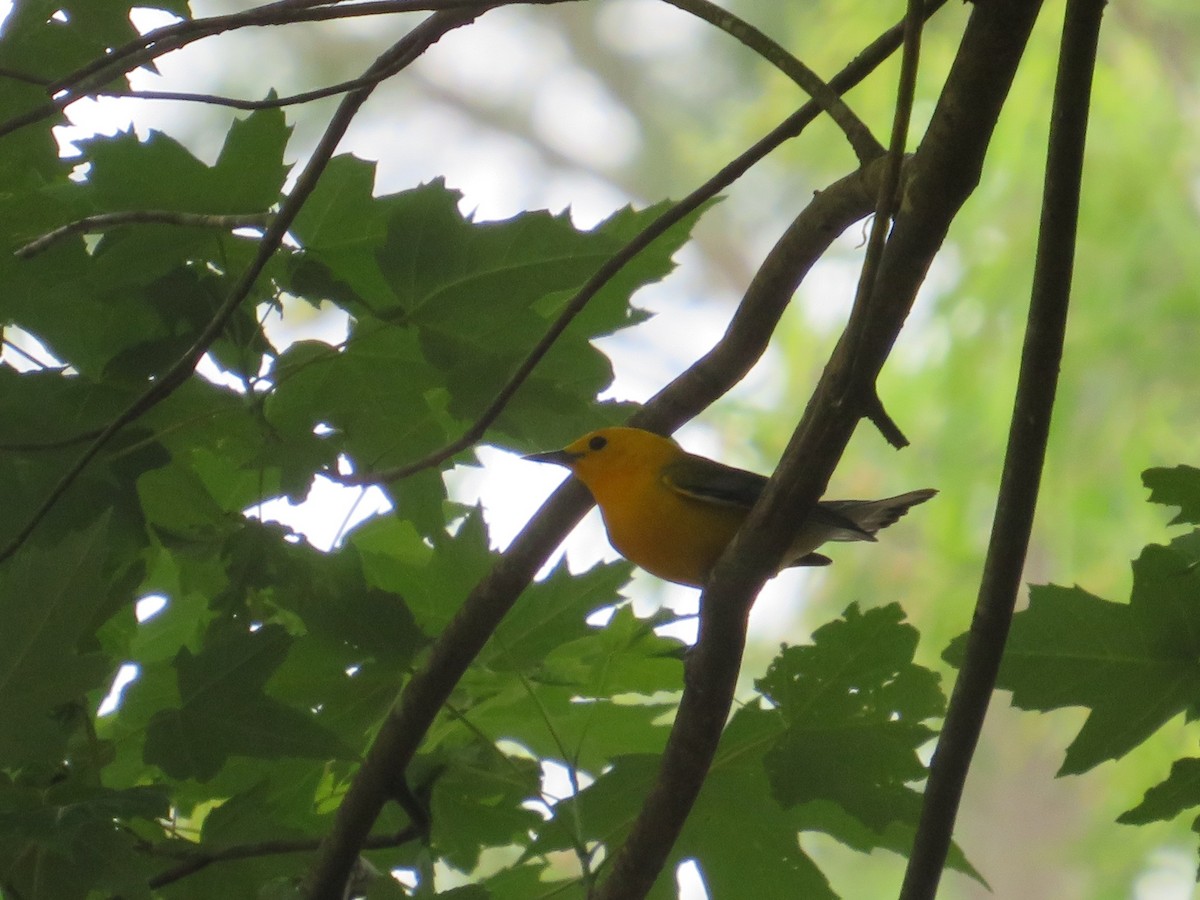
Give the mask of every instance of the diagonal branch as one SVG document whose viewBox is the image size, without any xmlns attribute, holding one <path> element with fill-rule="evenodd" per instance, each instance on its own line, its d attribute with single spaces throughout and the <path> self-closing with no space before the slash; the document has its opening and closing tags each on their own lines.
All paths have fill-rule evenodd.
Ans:
<svg viewBox="0 0 1200 900">
<path fill-rule="evenodd" d="M 217 863 L 285 854 L 311 852 L 317 849 L 320 841 L 314 837 L 290 840 L 275 840 L 230 846 L 220 850 L 187 852 L 178 864 L 149 879 L 147 886 L 152 889 L 160 888 L 185 878 Z M 421 837 L 423 833 L 419 826 L 408 825 L 391 835 L 373 836 L 363 849 L 387 849 L 397 847 Z"/>
<path fill-rule="evenodd" d="M 176 22 L 147 32 L 48 85 L 52 93 L 66 92 L 70 102 L 115 78 L 170 52 L 202 39 L 245 27 L 261 27 L 404 12 L 472 10 L 480 13 L 497 4 L 496 0 L 377 0 L 361 3 L 348 3 L 337 0 L 279 0 L 238 12 Z M 512 2 L 557 2 L 557 0 L 512 0 Z"/>
<path fill-rule="evenodd" d="M 40 236 L 14 251 L 15 256 L 25 259 L 30 258 L 43 251 L 59 240 L 75 234 L 90 233 L 132 224 L 162 224 L 230 230 L 241 228 L 265 228 L 270 222 L 270 214 L 248 215 L 221 215 L 199 214 L 166 210 L 132 210 L 90 215 L 57 228 Z"/>
<path fill-rule="evenodd" d="M 1040 228 L 1028 321 L 995 517 L 966 651 L 931 766 L 922 812 L 900 897 L 904 900 L 933 900 L 947 856 L 961 794 L 997 677 L 1019 589 L 1033 520 L 1063 350 L 1070 293 L 1090 96 L 1104 0 L 1067 0 L 1053 104 Z"/>
<path fill-rule="evenodd" d="M 198 362 L 248 295 L 304 203 L 315 188 L 339 143 L 359 109 L 372 92 L 377 81 L 353 91 L 343 98 L 312 155 L 263 236 L 254 258 L 243 272 L 225 300 L 190 348 L 140 396 L 106 426 L 62 477 L 24 526 L 0 552 L 0 562 L 10 557 L 20 548 L 62 496 L 114 435 L 170 395 L 188 380 Z M 435 12 L 378 58 L 367 70 L 367 74 L 393 74 L 408 65 L 447 32 L 474 20 L 478 12 Z"/>
<path fill-rule="evenodd" d="M 698 17 L 728 33 L 782 71 L 813 99 L 843 131 L 862 165 L 883 154 L 884 149 L 865 124 L 849 107 L 834 86 L 827 84 L 810 68 L 767 35 L 732 13 L 706 0 L 664 0 L 669 4 Z"/>
<path fill-rule="evenodd" d="M 897 100 L 888 152 L 888 162 L 882 182 L 856 294 L 855 305 L 868 310 L 875 293 L 878 269 L 888 231 L 898 208 L 902 164 L 906 147 L 915 93 L 922 25 L 919 0 L 908 0 Z M 909 445 L 907 439 L 885 410 L 873 384 L 871 390 L 864 400 L 865 414 L 895 449 Z M 852 332 L 847 338 L 852 347 L 856 341 Z"/>
<path fill-rule="evenodd" d="M 105 94 L 105 86 L 117 78 L 166 54 L 196 41 L 242 27 L 266 26 L 390 13 L 433 10 L 479 14 L 497 6 L 521 4 L 549 5 L 572 0 L 380 0 L 364 3 L 341 3 L 336 0 L 279 0 L 274 3 L 237 13 L 183 21 L 152 30 L 62 78 L 51 82 L 29 74 L 8 72 L 7 76 L 45 87 L 54 98 L 0 123 L 0 137 L 54 116 L 82 97 Z M 301 102 L 343 92 L 353 81 L 298 95 L 289 102 Z M 213 96 L 206 101 L 229 100 L 224 104 L 240 108 L 266 108 L 259 105 Z M 200 99 L 180 94 L 170 99 Z"/>
<path fill-rule="evenodd" d="M 858 422 L 861 406 L 851 401 L 870 390 L 913 303 L 919 287 L 956 214 L 977 183 L 987 146 L 1038 10 L 1040 0 L 995 0 L 975 5 L 928 132 L 913 159 L 910 201 L 897 217 L 880 262 L 878 284 L 885 289 L 867 309 L 858 304 L 767 489 L 714 570 L 702 597 L 700 635 L 687 663 L 684 694 L 660 766 L 659 774 L 624 844 L 616 851 L 610 873 L 593 900 L 641 900 L 657 880 L 705 779 L 730 708 L 743 650 L 749 607 L 782 556 L 796 526 L 817 501 Z M 854 348 L 847 342 L 858 317 L 865 319 Z"/>
</svg>

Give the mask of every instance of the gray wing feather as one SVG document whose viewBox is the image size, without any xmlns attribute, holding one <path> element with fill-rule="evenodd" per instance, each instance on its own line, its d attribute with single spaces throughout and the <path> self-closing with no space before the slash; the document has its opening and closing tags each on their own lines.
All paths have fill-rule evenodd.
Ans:
<svg viewBox="0 0 1200 900">
<path fill-rule="evenodd" d="M 749 509 L 761 495 L 768 480 L 765 476 L 689 454 L 664 468 L 664 478 L 669 486 L 681 493 L 707 502 Z M 912 506 L 928 499 L 937 491 L 926 489 L 875 501 L 846 500 L 820 501 L 816 506 L 807 524 L 823 534 L 822 540 L 853 541 L 874 541 L 875 532 L 895 522 Z"/>
<path fill-rule="evenodd" d="M 682 494 L 710 502 L 749 509 L 757 501 L 767 482 L 767 477 L 690 454 L 664 467 L 663 475 L 668 485 Z"/>
</svg>

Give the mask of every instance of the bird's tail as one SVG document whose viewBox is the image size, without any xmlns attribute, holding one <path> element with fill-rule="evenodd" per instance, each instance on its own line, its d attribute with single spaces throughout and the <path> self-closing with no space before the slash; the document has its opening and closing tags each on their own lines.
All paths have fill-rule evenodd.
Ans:
<svg viewBox="0 0 1200 900">
<path fill-rule="evenodd" d="M 884 499 L 868 501 L 848 500 L 823 501 L 819 504 L 825 511 L 843 520 L 842 527 L 836 527 L 827 539 L 838 541 L 873 540 L 876 532 L 894 523 L 912 507 L 929 499 L 938 492 L 934 489 L 921 489 Z"/>
</svg>

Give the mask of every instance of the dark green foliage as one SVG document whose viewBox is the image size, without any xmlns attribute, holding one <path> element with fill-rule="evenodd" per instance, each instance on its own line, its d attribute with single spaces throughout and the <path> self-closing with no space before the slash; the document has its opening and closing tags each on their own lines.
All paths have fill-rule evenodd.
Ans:
<svg viewBox="0 0 1200 900">
<path fill-rule="evenodd" d="M 483 514 L 448 502 L 441 474 L 470 452 L 382 489 L 394 508 L 351 532 L 332 553 L 317 550 L 285 528 L 246 517 L 274 497 L 305 498 L 317 474 L 348 465 L 358 473 L 414 461 L 462 434 L 578 289 L 660 210 L 622 210 L 593 230 L 576 229 L 566 214 L 529 213 L 508 221 L 477 223 L 458 211 L 459 196 L 439 182 L 376 198 L 373 164 L 346 155 L 334 159 L 263 275 L 208 352 L 221 383 L 195 375 L 107 444 L 0 574 L 0 892 L 47 900 L 102 894 L 128 897 L 290 897 L 382 717 L 429 645 L 494 559 Z M 213 166 L 164 133 L 91 138 L 74 164 L 58 159 L 48 119 L 4 137 L 0 166 L 0 323 L 36 337 L 53 357 L 43 369 L 0 368 L 0 542 L 15 537 L 91 439 L 188 352 L 257 251 L 258 233 L 197 225 L 127 224 L 91 236 L 69 235 L 27 259 L 12 252 L 47 231 L 87 215 L 141 211 L 206 215 L 262 215 L 282 202 L 289 128 L 281 111 L 265 110 L 234 120 Z M 622 609 L 606 630 L 587 625 L 590 613 L 617 605 L 630 567 L 618 563 L 574 577 L 561 567 L 527 592 L 462 684 L 408 775 L 431 816 L 429 840 L 371 853 L 375 865 L 423 867 L 435 859 L 468 873 L 495 848 L 527 845 L 540 830 L 573 827 L 529 808 L 542 792 L 540 759 L 599 773 L 617 753 L 656 751 L 666 732 L 659 719 L 681 683 L 680 647 Z M 552 446 L 626 411 L 594 400 L 611 382 L 611 366 L 590 341 L 645 318 L 629 301 L 636 288 L 667 275 L 694 219 L 663 237 L 597 294 L 487 433 L 486 442 L 520 450 Z M 134 37 L 124 4 L 48 4 L 19 3 L 0 42 L 2 64 L 52 78 Z M 286 300 L 333 304 L 348 315 L 348 335 L 275 347 L 262 326 L 264 312 Z M 189 856 L 278 841 L 299 841 L 301 854 L 250 853 L 178 878 L 171 870 Z M 28 85 L 0 78 L 3 115 L 16 115 L 43 102 Z M 122 665 L 137 671 L 113 712 L 96 713 Z M 403 813 L 389 809 L 376 833 L 394 833 L 409 823 Z M 160 597 L 162 610 L 139 623 L 135 603 Z M 371 896 L 404 896 L 386 877 L 371 886 Z M 485 897 L 480 888 L 443 894 Z M 60 9 L 69 21 L 46 23 Z"/>
<path fill-rule="evenodd" d="M 1180 513 L 1169 523 L 1173 525 L 1183 523 L 1200 524 L 1200 471 L 1193 466 L 1181 465 L 1170 469 L 1160 468 L 1147 470 L 1143 475 L 1143 482 L 1151 491 L 1151 502 L 1180 507 Z"/>
<path fill-rule="evenodd" d="M 915 826 L 919 796 L 908 784 L 925 776 L 914 751 L 934 734 L 922 722 L 944 711 L 937 675 L 911 663 L 917 636 L 896 605 L 862 612 L 852 605 L 843 618 L 818 629 L 810 646 L 784 647 L 758 686 L 768 700 L 748 703 L 731 718 L 709 776 L 671 857 L 674 863 L 695 859 L 713 896 L 814 897 L 836 896 L 796 838 L 804 831 L 823 831 L 864 851 L 879 848 L 905 851 Z M 626 749 L 611 768 L 565 806 L 584 826 L 583 840 L 616 842 L 626 833 L 658 769 L 656 756 Z M 538 850 L 567 849 L 565 836 L 549 831 L 538 841 Z M 668 866 L 651 896 L 673 897 L 673 865 Z M 959 855 L 953 864 L 970 872 Z M 721 851 L 736 845 L 736 855 Z"/>
<path fill-rule="evenodd" d="M 787 728 L 765 761 L 775 794 L 787 806 L 820 799 L 833 801 L 868 828 L 882 834 L 893 821 L 915 826 L 920 796 L 905 784 L 924 778 L 924 767 L 916 756 L 917 749 L 935 735 L 923 722 L 941 714 L 945 705 L 936 674 L 912 663 L 918 637 L 915 628 L 902 624 L 903 612 L 897 605 L 861 612 L 855 604 L 846 611 L 844 619 L 825 625 L 815 633 L 813 646 L 785 648 L 757 687 L 776 704 Z"/>
<path fill-rule="evenodd" d="M 1029 608 L 1015 615 L 998 685 L 1012 691 L 1013 703 L 1021 708 L 1045 711 L 1067 707 L 1088 708 L 1088 718 L 1067 750 L 1060 774 L 1076 774 L 1125 755 L 1181 713 L 1191 722 L 1200 714 L 1200 530 L 1194 530 L 1164 545 L 1148 545 L 1133 563 L 1133 586 L 1128 604 L 1104 600 L 1079 587 L 1031 586 Z M 1200 785 L 1195 758 L 1177 759 L 1166 781 L 1148 790 L 1142 803 L 1120 816 L 1120 822 L 1134 825 L 1173 817 L 1200 804 Z M 1182 508 L 1171 524 L 1197 521 L 1196 497 L 1200 497 L 1200 470 L 1181 465 L 1173 469 L 1149 469 L 1142 478 L 1152 490 L 1151 501 Z M 960 662 L 965 639 L 960 637 L 947 649 L 946 658 L 954 664 Z"/>
</svg>

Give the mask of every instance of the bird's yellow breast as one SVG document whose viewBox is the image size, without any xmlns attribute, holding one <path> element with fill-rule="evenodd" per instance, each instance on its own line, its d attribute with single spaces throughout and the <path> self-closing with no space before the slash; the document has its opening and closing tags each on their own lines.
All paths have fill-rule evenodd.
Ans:
<svg viewBox="0 0 1200 900">
<path fill-rule="evenodd" d="M 642 568 L 663 579 L 691 586 L 702 586 L 715 562 L 733 537 L 746 515 L 743 509 L 704 502 L 681 494 L 663 482 L 660 473 L 648 472 L 649 477 L 621 479 L 621 484 L 608 485 L 619 502 L 605 502 L 608 491 L 595 491 L 611 543 L 622 555 Z"/>
</svg>

